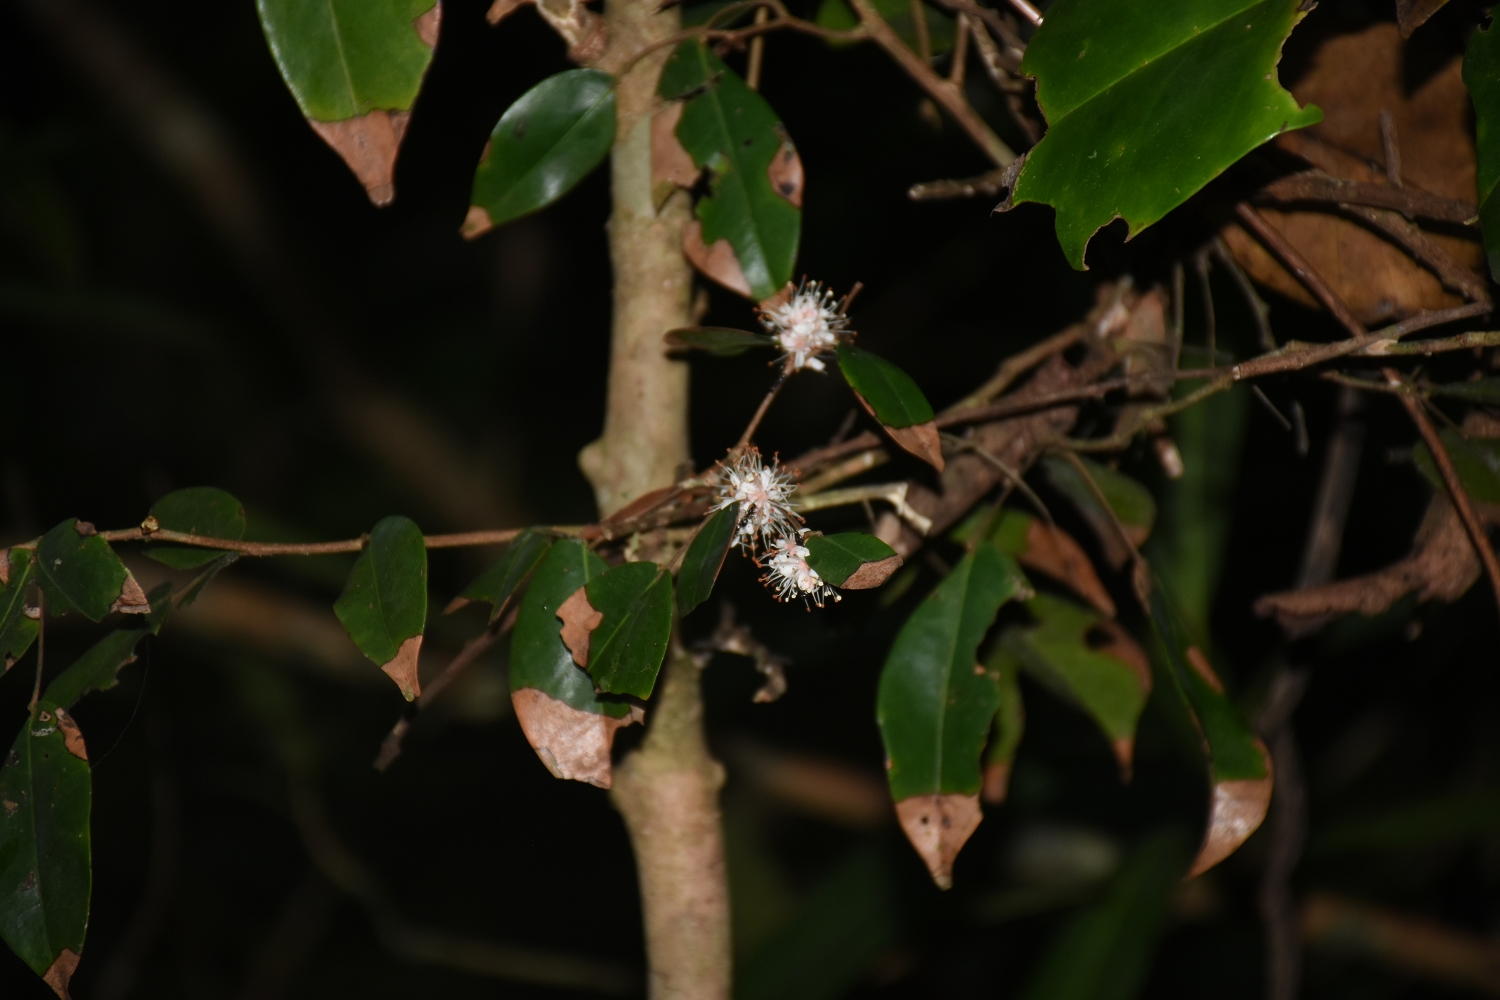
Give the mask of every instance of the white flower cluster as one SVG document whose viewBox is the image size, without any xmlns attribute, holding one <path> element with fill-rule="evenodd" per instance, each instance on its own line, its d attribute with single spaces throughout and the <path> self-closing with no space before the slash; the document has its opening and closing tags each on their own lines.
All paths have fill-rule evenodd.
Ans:
<svg viewBox="0 0 1500 1000">
<path fill-rule="evenodd" d="M 841 598 L 807 563 L 808 549 L 799 543 L 806 532 L 789 498 L 797 487 L 790 474 L 781 469 L 774 457 L 768 465 L 757 450 L 751 447 L 721 466 L 717 511 L 739 503 L 739 520 L 734 542 L 756 559 L 756 564 L 767 570 L 761 579 L 783 601 L 801 596 L 822 607 L 829 596 L 836 601 Z"/>
<path fill-rule="evenodd" d="M 782 360 L 790 359 L 792 370 L 810 369 L 821 372 L 825 370 L 825 364 L 817 355 L 833 351 L 841 340 L 849 338 L 852 334 L 848 327 L 848 319 L 834 294 L 819 281 L 804 281 L 785 303 L 762 310 L 760 316 L 761 321 L 783 352 Z"/>
</svg>

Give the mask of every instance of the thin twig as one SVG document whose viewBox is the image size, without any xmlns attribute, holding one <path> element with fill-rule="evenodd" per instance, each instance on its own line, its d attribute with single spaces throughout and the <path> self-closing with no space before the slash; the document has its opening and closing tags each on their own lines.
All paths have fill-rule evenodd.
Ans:
<svg viewBox="0 0 1500 1000">
<path fill-rule="evenodd" d="M 1334 579 L 1345 526 L 1352 501 L 1363 444 L 1364 424 L 1355 418 L 1362 400 L 1353 389 L 1344 386 L 1338 394 L 1339 421 L 1329 438 L 1295 587 L 1302 589 L 1325 584 Z"/>
<path fill-rule="evenodd" d="M 1477 215 L 1478 207 L 1472 203 L 1451 199 L 1412 189 L 1399 188 L 1386 184 L 1362 182 L 1337 178 L 1316 170 L 1312 170 L 1284 177 L 1270 183 L 1257 192 L 1256 199 L 1280 203 L 1323 202 L 1364 205 L 1397 211 L 1408 217 L 1418 217 L 1463 225 Z"/>
<path fill-rule="evenodd" d="M 1269 307 L 1257 293 L 1248 277 L 1233 258 L 1222 238 L 1216 236 L 1213 241 L 1214 254 L 1229 272 L 1249 306 L 1256 324 L 1259 344 L 1262 350 L 1273 351 L 1277 349 L 1277 343 L 1269 323 Z"/>
<path fill-rule="evenodd" d="M 1444 285 L 1460 293 L 1472 302 L 1488 303 L 1489 295 L 1486 281 L 1456 259 L 1413 223 L 1392 210 L 1345 204 L 1339 204 L 1339 208 L 1347 214 L 1367 224 L 1389 240 L 1399 246 L 1434 273 Z"/>
<path fill-rule="evenodd" d="M 792 368 L 792 362 L 789 357 L 781 373 L 775 381 L 755 412 L 731 452 L 736 454 L 744 450 L 748 445 L 754 433 L 791 372 Z"/>
<path fill-rule="evenodd" d="M 932 58 L 930 35 L 926 18 L 926 9 L 923 0 L 909 0 L 909 6 L 916 42 L 916 53 L 926 64 L 930 65 Z"/>
<path fill-rule="evenodd" d="M 745 80 L 750 89 L 755 90 L 759 89 L 763 63 L 765 43 L 764 34 L 752 37 L 749 47 Z M 756 9 L 754 20 L 755 25 L 763 25 L 769 20 L 770 10 L 766 7 L 762 6 Z"/>
<path fill-rule="evenodd" d="M 1500 564 L 1466 489 L 1439 434 L 1416 397 L 1410 393 L 1402 393 L 1400 399 L 1429 449 L 1451 499 L 1489 576 L 1498 607 L 1500 607 Z M 1382 368 L 1382 374 L 1390 384 L 1401 387 L 1407 384 L 1405 377 L 1394 368 Z"/>
<path fill-rule="evenodd" d="M 996 197 L 1004 188 L 1005 171 L 1002 167 L 973 178 L 919 182 L 912 185 L 907 193 L 909 199 L 916 202 L 948 200 L 977 197 Z"/>
<path fill-rule="evenodd" d="M 889 452 L 880 446 L 877 437 L 875 447 L 869 447 L 836 466 L 825 470 L 817 476 L 805 480 L 799 488 L 799 495 L 803 496 L 814 495 L 833 486 L 840 482 L 864 473 L 889 461 Z"/>
<path fill-rule="evenodd" d="M 1009 0 L 1011 7 L 1033 27 L 1039 27 L 1043 22 L 1043 16 L 1039 10 L 1026 0 Z"/>
<path fill-rule="evenodd" d="M 949 83 L 957 88 L 962 89 L 964 85 L 970 33 L 970 17 L 961 15 L 956 20 L 954 41 L 951 56 L 951 62 L 948 78 Z"/>
<path fill-rule="evenodd" d="M 944 439 L 955 449 L 969 451 L 991 464 L 1002 473 L 1011 486 L 1022 493 L 1041 515 L 1049 527 L 1055 527 L 1055 521 L 1044 501 L 1033 490 L 1019 473 L 994 454 L 971 440 L 953 435 L 943 435 Z"/>
<path fill-rule="evenodd" d="M 1216 334 L 1216 317 L 1210 279 L 1210 247 L 1204 246 L 1194 256 L 1194 269 L 1199 281 L 1200 291 L 1204 301 L 1205 325 L 1205 340 L 1210 364 L 1217 363 Z"/>
<path fill-rule="evenodd" d="M 1306 796 L 1295 733 L 1290 719 L 1308 683 L 1307 672 L 1280 667 L 1273 678 L 1269 700 L 1260 717 L 1258 728 L 1270 752 L 1276 777 L 1267 828 L 1269 847 L 1259 895 L 1260 910 L 1266 927 L 1267 973 L 1266 1000 L 1296 1000 L 1300 981 L 1301 952 L 1297 914 L 1289 881 L 1301 856 L 1306 833 Z"/>
<path fill-rule="evenodd" d="M 1235 215 L 1323 305 L 1334 318 L 1357 338 L 1367 337 L 1369 332 L 1321 275 L 1285 237 L 1281 232 L 1272 226 L 1249 203 L 1241 202 L 1235 206 Z"/>
<path fill-rule="evenodd" d="M 827 490 L 814 495 L 798 498 L 793 502 L 800 511 L 809 511 L 856 504 L 867 504 L 871 500 L 882 500 L 891 504 L 898 514 L 925 536 L 932 528 L 932 521 L 911 508 L 906 499 L 908 484 L 903 482 L 875 484 L 838 490 Z"/>
<path fill-rule="evenodd" d="M 684 41 L 696 39 L 706 42 L 721 41 L 736 44 L 772 31 L 789 29 L 827 40 L 854 42 L 867 40 L 869 36 L 862 27 L 846 30 L 830 29 L 791 15 L 781 0 L 743 0 L 727 5 L 715 13 L 705 24 L 692 27 L 658 40 L 643 47 L 624 59 L 618 67 L 611 70 L 617 78 L 622 77 L 640 61 L 660 49 L 675 46 Z M 717 28 L 712 26 L 755 7 L 769 8 L 774 16 L 763 23 L 756 23 L 735 29 Z"/>
<path fill-rule="evenodd" d="M 1386 175 L 1390 185 L 1398 189 L 1403 188 L 1400 150 L 1394 117 L 1390 111 L 1382 109 L 1378 116 L 1384 154 Z"/>
<path fill-rule="evenodd" d="M 425 685 L 417 701 L 418 710 L 427 708 L 448 685 L 465 669 L 492 647 L 504 631 L 505 622 L 503 618 L 469 641 L 445 667 L 441 673 Z M 384 739 L 373 765 L 377 771 L 385 772 L 402 753 L 402 742 L 411 725 L 411 720 L 403 715 Z"/>
</svg>

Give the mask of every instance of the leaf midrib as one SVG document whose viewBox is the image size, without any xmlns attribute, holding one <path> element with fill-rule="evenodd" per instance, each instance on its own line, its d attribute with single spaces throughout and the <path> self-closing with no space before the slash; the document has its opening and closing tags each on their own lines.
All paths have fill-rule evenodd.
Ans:
<svg viewBox="0 0 1500 1000">
<path fill-rule="evenodd" d="M 754 249 L 761 261 L 761 268 L 769 279 L 770 269 L 765 250 L 765 237 L 760 228 L 756 214 L 752 209 L 741 154 L 730 130 L 718 90 L 719 81 L 712 81 L 706 91 L 699 99 L 710 99 L 715 116 L 719 121 L 723 143 L 720 151 L 731 163 L 731 170 L 716 187 L 713 195 L 720 196 L 725 192 L 725 180 L 732 175 L 748 226 L 754 234 Z M 709 65 L 703 57 L 707 50 L 701 45 L 697 49 L 705 80 L 710 78 Z M 740 260 L 741 272 L 745 273 L 745 262 Z M 750 275 L 744 274 L 748 284 Z"/>
<path fill-rule="evenodd" d="M 503 206 L 516 192 L 522 188 L 527 180 L 535 175 L 542 164 L 546 162 L 557 150 L 565 145 L 573 134 L 598 110 L 599 106 L 614 97 L 614 90 L 610 86 L 598 99 L 593 102 L 561 136 L 528 166 L 524 172 L 518 176 L 497 201 L 497 207 Z"/>
</svg>

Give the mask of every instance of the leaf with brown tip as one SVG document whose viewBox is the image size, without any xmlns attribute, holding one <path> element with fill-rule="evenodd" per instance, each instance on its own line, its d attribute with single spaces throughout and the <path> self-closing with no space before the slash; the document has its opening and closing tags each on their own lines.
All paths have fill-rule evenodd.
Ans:
<svg viewBox="0 0 1500 1000">
<path fill-rule="evenodd" d="M 65 948 L 43 975 L 43 981 L 55 991 L 62 1000 L 71 1000 L 69 989 L 71 979 L 81 959 L 80 955 L 70 949 Z"/>
<path fill-rule="evenodd" d="M 1268 812 L 1273 788 L 1273 768 L 1271 759 L 1263 743 L 1257 739 L 1253 742 L 1263 757 L 1266 777 L 1257 779 L 1219 781 L 1213 787 L 1208 824 L 1204 840 L 1188 874 L 1190 879 L 1220 863 L 1237 849 L 1260 826 Z"/>
<path fill-rule="evenodd" d="M 577 666 L 588 668 L 591 635 L 603 620 L 603 613 L 593 608 L 589 602 L 585 587 L 579 587 L 558 609 L 556 614 L 562 623 L 560 635 Z"/>
<path fill-rule="evenodd" d="M 607 790 L 612 784 L 611 750 L 616 731 L 641 719 L 636 712 L 620 718 L 579 710 L 535 688 L 524 688 L 512 691 L 512 700 L 517 719 L 529 742 L 550 773 L 561 779 L 582 781 Z"/>
<path fill-rule="evenodd" d="M 683 228 L 682 248 L 684 255 L 700 273 L 730 290 L 749 298 L 753 297 L 750 285 L 733 247 L 726 238 L 717 239 L 711 246 L 705 245 L 702 235 L 702 222 L 693 218 Z"/>
<path fill-rule="evenodd" d="M 1003 550 L 1016 557 L 1023 567 L 1041 572 L 1066 586 L 1106 617 L 1113 618 L 1116 613 L 1115 603 L 1104 586 L 1087 555 L 1076 540 L 1063 529 L 1045 523 L 1021 511 L 1006 508 L 994 522 L 989 532 L 989 539 Z M 985 516 L 982 510 L 975 520 Z"/>
<path fill-rule="evenodd" d="M 901 826 L 940 889 L 950 889 L 953 883 L 952 871 L 957 855 L 983 819 L 978 795 L 933 794 L 908 798 L 897 802 L 895 806 Z"/>
</svg>

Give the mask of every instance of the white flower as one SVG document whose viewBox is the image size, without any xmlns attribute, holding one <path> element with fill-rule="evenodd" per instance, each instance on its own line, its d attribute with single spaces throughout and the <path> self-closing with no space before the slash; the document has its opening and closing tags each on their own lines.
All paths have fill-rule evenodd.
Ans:
<svg viewBox="0 0 1500 1000">
<path fill-rule="evenodd" d="M 795 535 L 802 521 L 790 501 L 790 495 L 798 488 L 792 476 L 780 468 L 776 458 L 767 466 L 757 449 L 752 447 L 722 466 L 717 510 L 739 503 L 739 522 L 735 542 L 752 554 L 758 545 L 784 535 Z"/>
<path fill-rule="evenodd" d="M 776 539 L 770 546 L 770 557 L 767 571 L 761 578 L 762 582 L 776 591 L 777 600 L 787 601 L 800 596 L 822 608 L 829 597 L 837 602 L 842 598 L 833 587 L 824 582 L 818 573 L 807 562 L 809 550 L 800 544 L 798 536 L 788 535 Z"/>
<path fill-rule="evenodd" d="M 791 360 L 792 370 L 810 369 L 822 372 L 826 367 L 817 355 L 835 350 L 840 340 L 849 338 L 848 320 L 834 294 L 821 283 L 804 281 L 787 302 L 761 311 L 761 321 L 783 352 L 782 358 Z"/>
</svg>

